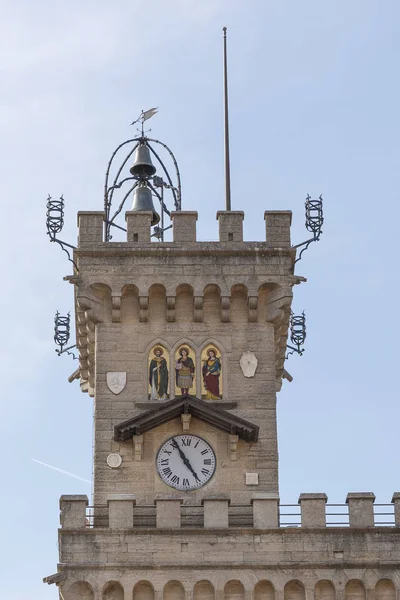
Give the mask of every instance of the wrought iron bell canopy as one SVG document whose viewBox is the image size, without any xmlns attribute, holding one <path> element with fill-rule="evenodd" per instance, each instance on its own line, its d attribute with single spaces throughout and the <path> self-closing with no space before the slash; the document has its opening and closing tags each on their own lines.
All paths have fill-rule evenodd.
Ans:
<svg viewBox="0 0 400 600">
<path fill-rule="evenodd" d="M 131 124 L 141 123 L 141 130 L 137 136 L 122 143 L 113 152 L 107 167 L 105 180 L 104 195 L 105 225 L 105 241 L 112 241 L 112 227 L 125 231 L 127 230 L 117 223 L 116 219 L 123 209 L 129 197 L 133 196 L 132 210 L 148 210 L 153 212 L 152 226 L 155 226 L 152 236 L 163 242 L 165 231 L 171 228 L 172 224 L 165 225 L 165 217 L 171 218 L 171 210 L 181 211 L 181 182 L 179 168 L 174 155 L 168 146 L 159 140 L 148 137 L 144 131 L 143 125 L 145 121 L 156 113 L 156 109 L 142 112 L 139 118 Z M 167 169 L 165 158 L 160 156 L 162 150 L 171 164 Z M 159 202 L 159 213 L 154 207 L 153 199 Z M 169 208 L 167 204 L 168 198 L 173 207 Z M 155 150 L 156 145 L 160 146 L 160 150 Z"/>
</svg>

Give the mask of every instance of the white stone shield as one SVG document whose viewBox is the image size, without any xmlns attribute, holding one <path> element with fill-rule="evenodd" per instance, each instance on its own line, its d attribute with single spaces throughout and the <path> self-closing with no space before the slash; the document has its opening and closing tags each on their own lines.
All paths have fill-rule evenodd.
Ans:
<svg viewBox="0 0 400 600">
<path fill-rule="evenodd" d="M 249 378 L 254 376 L 257 368 L 258 360 L 254 352 L 246 351 L 248 352 L 244 352 L 240 360 L 240 365 L 244 376 Z"/>
<path fill-rule="evenodd" d="M 126 372 L 107 372 L 106 377 L 107 385 L 111 392 L 117 395 L 123 391 L 126 385 L 127 376 L 126 378 Z"/>
</svg>

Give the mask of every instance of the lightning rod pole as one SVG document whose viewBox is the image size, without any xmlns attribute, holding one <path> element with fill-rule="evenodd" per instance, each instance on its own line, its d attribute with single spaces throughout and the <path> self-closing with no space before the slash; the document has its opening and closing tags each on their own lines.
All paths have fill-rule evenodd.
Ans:
<svg viewBox="0 0 400 600">
<path fill-rule="evenodd" d="M 231 199 L 230 176 L 230 165 L 229 142 L 229 129 L 228 106 L 228 92 L 227 69 L 227 29 L 225 26 L 223 30 L 224 58 L 224 118 L 225 140 L 225 176 L 226 198 L 226 210 L 231 211 Z"/>
</svg>

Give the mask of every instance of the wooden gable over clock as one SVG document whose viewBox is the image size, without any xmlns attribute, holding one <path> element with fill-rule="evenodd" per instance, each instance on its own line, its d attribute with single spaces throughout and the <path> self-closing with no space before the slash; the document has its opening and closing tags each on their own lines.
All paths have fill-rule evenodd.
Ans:
<svg viewBox="0 0 400 600">
<path fill-rule="evenodd" d="M 258 439 L 259 427 L 224 410 L 211 406 L 203 400 L 186 395 L 180 398 L 174 399 L 164 403 L 160 403 L 160 407 L 140 414 L 115 426 L 114 431 L 114 441 L 125 441 L 130 440 L 133 436 L 140 435 L 158 426 L 168 422 L 182 415 L 187 414 L 203 421 L 226 433 L 235 435 L 247 442 L 256 442 Z"/>
</svg>

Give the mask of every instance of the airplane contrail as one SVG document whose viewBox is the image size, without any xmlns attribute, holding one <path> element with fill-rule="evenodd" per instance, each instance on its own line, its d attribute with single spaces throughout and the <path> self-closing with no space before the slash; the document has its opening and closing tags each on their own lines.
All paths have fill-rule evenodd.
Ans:
<svg viewBox="0 0 400 600">
<path fill-rule="evenodd" d="M 32 458 L 31 460 L 46 467 L 54 470 L 61 473 L 72 477 L 79 480 L 87 483 L 91 485 L 92 481 L 86 479 L 74 474 L 56 467 L 48 464 L 39 460 Z"/>
</svg>

